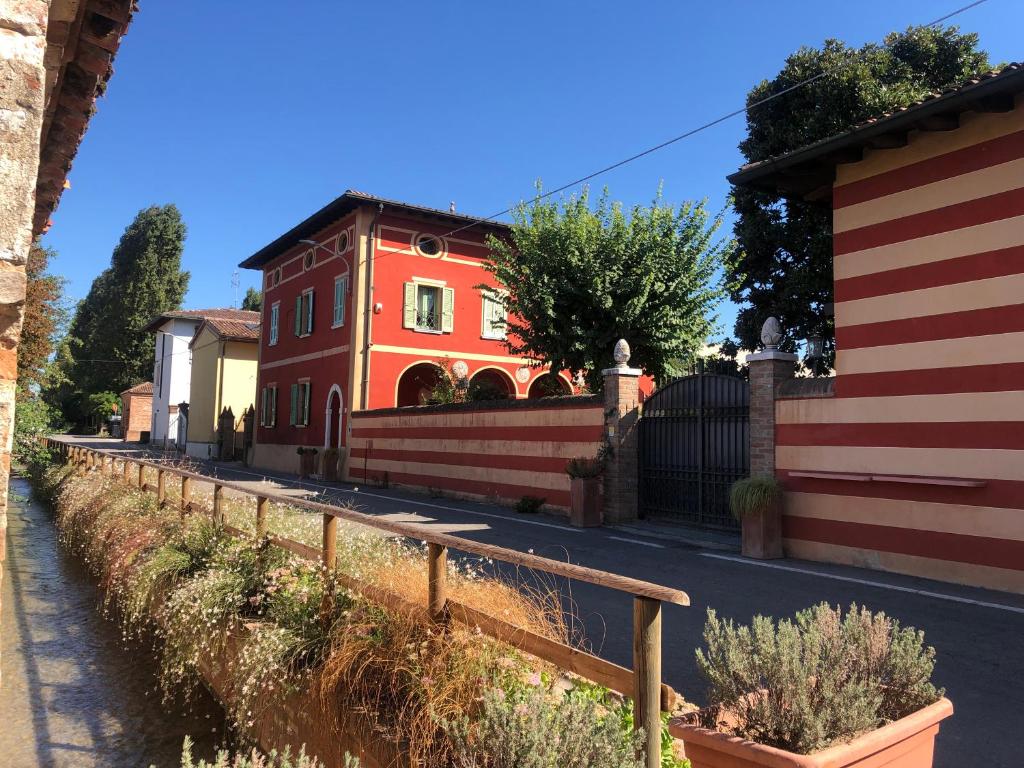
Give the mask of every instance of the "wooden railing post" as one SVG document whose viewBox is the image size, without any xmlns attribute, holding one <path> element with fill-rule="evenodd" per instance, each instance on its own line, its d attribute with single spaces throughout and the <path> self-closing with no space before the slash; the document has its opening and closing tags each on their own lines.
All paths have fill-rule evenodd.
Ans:
<svg viewBox="0 0 1024 768">
<path fill-rule="evenodd" d="M 322 527 L 322 548 L 321 552 L 324 583 L 324 589 L 321 604 L 321 621 L 325 627 L 329 625 L 330 619 L 334 604 L 335 573 L 337 558 L 337 542 L 338 520 L 334 515 L 324 513 Z"/>
<path fill-rule="evenodd" d="M 181 494 L 180 508 L 182 519 L 186 515 L 191 499 L 191 490 L 192 478 L 187 476 L 182 476 L 180 496 Z"/>
<path fill-rule="evenodd" d="M 145 465 L 139 462 L 138 468 L 137 485 L 140 489 L 144 487 L 145 481 Z"/>
<path fill-rule="evenodd" d="M 645 768 L 660 768 L 662 653 L 661 655 L 661 602 L 650 598 L 635 596 L 634 601 L 633 653 L 634 657 L 634 724 L 636 728 L 643 728 L 645 732 L 646 755 Z"/>
<path fill-rule="evenodd" d="M 441 624 L 447 620 L 447 547 L 433 543 L 428 543 L 428 612 L 431 619 Z"/>
<path fill-rule="evenodd" d="M 158 503 L 161 507 L 166 500 L 165 471 L 162 469 L 157 469 L 157 489 Z"/>
<path fill-rule="evenodd" d="M 261 539 L 267 536 L 268 530 L 268 524 L 267 519 L 269 508 L 269 499 L 262 496 L 257 496 L 256 517 L 256 538 Z"/>
<path fill-rule="evenodd" d="M 222 525 L 224 521 L 223 504 L 224 487 L 218 484 L 214 484 L 213 507 L 212 513 L 215 524 Z"/>
<path fill-rule="evenodd" d="M 123 461 L 122 472 L 123 476 L 123 480 L 126 484 L 130 482 L 130 477 L 131 463 L 129 459 L 125 458 Z"/>
<path fill-rule="evenodd" d="M 103 454 L 99 454 L 99 470 L 101 475 L 107 474 L 107 457 Z"/>
</svg>

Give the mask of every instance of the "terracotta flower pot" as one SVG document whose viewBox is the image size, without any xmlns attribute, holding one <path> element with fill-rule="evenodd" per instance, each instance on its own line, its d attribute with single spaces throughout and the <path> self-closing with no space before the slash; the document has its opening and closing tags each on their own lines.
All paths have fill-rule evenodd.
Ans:
<svg viewBox="0 0 1024 768">
<path fill-rule="evenodd" d="M 582 527 L 593 527 L 602 525 L 603 519 L 603 482 L 600 476 L 594 477 L 575 477 L 571 479 L 570 498 L 570 522 L 573 526 Z"/>
<path fill-rule="evenodd" d="M 759 766 L 774 768 L 911 768 L 930 768 L 933 764 L 934 741 L 939 729 L 939 723 L 953 713 L 952 703 L 945 697 L 937 702 L 890 724 L 864 734 L 847 743 L 837 744 L 810 755 L 800 755 L 701 727 L 696 724 L 696 714 L 674 719 L 670 722 L 670 733 L 684 742 L 686 756 L 694 768 L 755 768 Z"/>
<path fill-rule="evenodd" d="M 741 522 L 742 554 L 748 557 L 759 559 L 777 559 L 783 557 L 782 540 L 782 510 L 781 503 L 772 505 L 764 509 L 744 515 Z"/>
</svg>

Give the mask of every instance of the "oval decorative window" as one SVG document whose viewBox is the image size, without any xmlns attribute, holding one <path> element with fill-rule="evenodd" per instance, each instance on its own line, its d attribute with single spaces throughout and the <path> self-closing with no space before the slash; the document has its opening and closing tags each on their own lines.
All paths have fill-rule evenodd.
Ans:
<svg viewBox="0 0 1024 768">
<path fill-rule="evenodd" d="M 274 270 L 273 275 L 273 285 L 276 286 L 281 282 L 282 275 L 282 271 L 280 267 L 279 267 Z"/>
<path fill-rule="evenodd" d="M 429 257 L 434 257 L 439 255 L 442 250 L 442 245 L 440 239 L 431 235 L 418 235 L 416 242 L 416 246 L 421 255 Z"/>
<path fill-rule="evenodd" d="M 337 239 L 337 253 L 341 254 L 347 251 L 349 247 L 349 239 L 347 231 L 340 233 Z"/>
<path fill-rule="evenodd" d="M 314 264 L 314 253 L 311 249 L 304 254 L 303 261 L 304 269 L 308 270 L 312 268 Z"/>
</svg>

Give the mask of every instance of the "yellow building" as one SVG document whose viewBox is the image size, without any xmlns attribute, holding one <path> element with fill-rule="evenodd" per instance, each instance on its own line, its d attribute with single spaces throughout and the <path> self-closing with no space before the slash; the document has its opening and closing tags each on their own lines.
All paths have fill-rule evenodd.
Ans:
<svg viewBox="0 0 1024 768">
<path fill-rule="evenodd" d="M 189 405 L 188 409 L 186 454 L 198 458 L 230 458 L 243 455 L 243 415 L 254 404 L 257 378 L 259 327 L 258 322 L 206 318 L 198 327 L 189 345 L 192 361 Z M 219 417 L 226 408 L 233 414 L 232 434 L 226 436 L 225 445 L 221 445 L 218 427 Z"/>
</svg>

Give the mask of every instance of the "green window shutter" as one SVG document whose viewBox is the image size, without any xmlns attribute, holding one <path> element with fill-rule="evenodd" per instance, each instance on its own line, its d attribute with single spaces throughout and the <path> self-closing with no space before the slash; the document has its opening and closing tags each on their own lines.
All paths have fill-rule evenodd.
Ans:
<svg viewBox="0 0 1024 768">
<path fill-rule="evenodd" d="M 298 398 L 298 384 L 292 384 L 291 387 L 290 416 L 289 424 L 293 426 L 297 424 Z"/>
<path fill-rule="evenodd" d="M 311 383 L 308 382 L 303 385 L 303 416 L 302 421 L 303 425 L 309 425 L 309 416 L 311 393 Z"/>
<path fill-rule="evenodd" d="M 268 388 L 262 388 L 261 395 L 260 422 L 261 426 L 267 426 L 268 422 L 267 420 L 268 404 Z"/>
<path fill-rule="evenodd" d="M 453 332 L 454 306 L 454 288 L 443 287 L 442 292 L 442 304 L 441 331 L 448 333 Z"/>
<path fill-rule="evenodd" d="M 403 328 L 416 328 L 416 284 L 411 282 L 405 282 L 404 287 Z"/>
<path fill-rule="evenodd" d="M 309 334 L 313 332 L 314 304 L 314 292 L 310 291 L 306 296 L 307 300 L 306 325 L 306 333 Z"/>
<path fill-rule="evenodd" d="M 296 297 L 294 330 L 295 336 L 300 336 L 302 333 L 302 320 L 303 298 L 301 294 Z"/>
<path fill-rule="evenodd" d="M 276 426 L 276 413 L 277 391 L 277 387 L 275 386 L 268 389 L 268 425 L 272 427 Z"/>
</svg>

